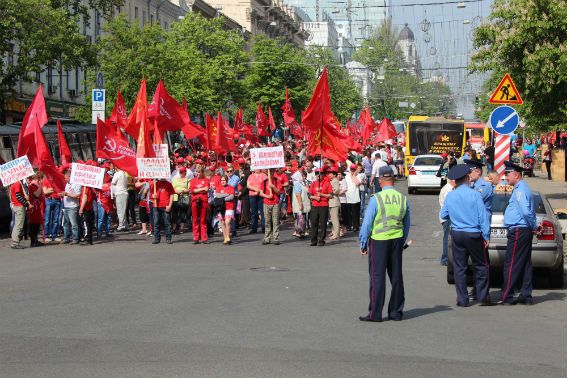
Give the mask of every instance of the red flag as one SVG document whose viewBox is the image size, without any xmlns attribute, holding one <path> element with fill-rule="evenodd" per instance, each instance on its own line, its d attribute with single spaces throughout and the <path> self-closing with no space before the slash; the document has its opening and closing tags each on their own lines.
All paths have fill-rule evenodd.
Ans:
<svg viewBox="0 0 567 378">
<path fill-rule="evenodd" d="M 116 131 L 112 126 L 99 119 L 98 118 L 97 124 L 96 137 L 97 135 L 96 148 L 96 157 L 98 158 L 110 160 L 113 164 L 133 177 L 138 176 L 136 160 L 136 154 L 130 147 L 128 141 L 119 134 Z"/>
<path fill-rule="evenodd" d="M 118 128 L 125 128 L 128 118 L 126 110 L 125 102 L 119 90 L 117 92 L 117 96 L 115 104 L 110 117 L 110 121 L 114 123 Z"/>
<path fill-rule="evenodd" d="M 183 126 L 183 109 L 175 99 L 169 95 L 161 79 L 156 88 L 152 102 L 149 106 L 148 111 L 148 115 L 150 119 L 156 122 L 156 126 L 163 132 L 181 130 Z"/>
<path fill-rule="evenodd" d="M 43 172 L 50 182 L 57 193 L 65 191 L 65 186 L 66 184 L 64 175 L 57 169 L 52 155 L 46 142 L 45 137 L 38 123 L 39 117 L 35 116 L 30 118 L 32 132 L 33 140 L 33 147 L 34 153 L 32 154 L 28 153 L 28 157 L 32 165 L 37 166 L 39 170 Z"/>
<path fill-rule="evenodd" d="M 286 99 L 284 105 L 282 106 L 283 114 L 284 124 L 289 127 L 293 122 L 296 122 L 296 118 L 292 105 L 290 101 L 288 88 L 286 86 Z"/>
<path fill-rule="evenodd" d="M 340 124 L 332 112 L 330 102 L 330 90 L 329 90 L 327 69 L 325 68 L 316 86 L 309 104 L 303 115 L 302 120 L 303 125 L 308 134 L 309 139 L 308 152 L 315 154 L 321 153 L 324 156 L 337 161 L 342 161 L 346 160 L 348 153 L 348 147 L 344 141 L 346 137 L 342 132 Z"/>
<path fill-rule="evenodd" d="M 377 135 L 373 142 L 382 142 L 393 138 L 397 136 L 398 134 L 392 122 L 388 118 L 384 117 L 383 119 L 377 127 L 378 131 L 377 130 Z"/>
<path fill-rule="evenodd" d="M 271 109 L 271 107 L 268 107 L 268 116 L 270 131 L 270 133 L 271 135 L 276 128 L 276 126 L 275 122 Z"/>
<path fill-rule="evenodd" d="M 60 156 L 60 161 L 61 165 L 67 164 L 72 162 L 72 157 L 70 149 L 65 138 L 63 134 L 62 127 L 60 120 L 58 118 L 57 122 L 58 134 L 58 140 Z"/>
<path fill-rule="evenodd" d="M 19 133 L 17 153 L 17 158 L 27 154 L 31 161 L 32 160 L 29 156 L 29 153 L 35 153 L 34 140 L 34 126 L 32 122 L 35 117 L 40 128 L 46 124 L 48 120 L 41 84 L 40 84 L 30 106 L 26 111 Z M 30 151 L 34 149 L 34 152 Z"/>
<path fill-rule="evenodd" d="M 269 123 L 267 119 L 259 102 L 258 101 L 258 106 L 256 118 L 256 122 L 257 132 L 258 136 L 271 136 L 271 135 L 268 129 L 269 125 Z"/>
<path fill-rule="evenodd" d="M 361 127 L 362 132 L 361 133 L 363 144 L 368 144 L 370 138 L 373 130 L 375 126 L 375 124 L 371 116 L 370 111 L 367 106 L 361 113 L 357 122 Z"/>
<path fill-rule="evenodd" d="M 206 130 L 201 126 L 191 121 L 191 119 L 187 107 L 187 103 L 184 97 L 182 105 L 182 110 L 181 114 L 183 122 L 182 132 L 187 140 L 191 140 L 197 136 L 202 144 L 206 144 L 205 136 Z"/>
<path fill-rule="evenodd" d="M 206 148 L 210 151 L 214 151 L 218 150 L 216 143 L 218 132 L 218 126 L 216 120 L 207 113 L 206 113 L 205 117 L 206 131 Z"/>
<path fill-rule="evenodd" d="M 163 135 L 159 128 L 154 125 L 153 132 L 153 144 L 157 145 L 161 145 L 163 142 Z"/>
<path fill-rule="evenodd" d="M 234 130 L 238 132 L 238 133 L 242 133 L 242 129 L 244 128 L 243 113 L 243 109 L 241 108 L 239 108 L 236 113 L 235 115 L 234 126 Z"/>
<path fill-rule="evenodd" d="M 234 141 L 233 131 L 230 127 L 226 119 L 222 116 L 221 112 L 218 112 L 217 120 L 218 126 L 217 140 L 217 144 L 220 148 L 219 154 L 222 154 L 230 151 L 235 152 L 237 151 Z"/>
<path fill-rule="evenodd" d="M 151 126 L 151 122 L 144 113 L 141 118 L 139 133 L 137 140 L 136 158 L 151 158 L 155 157 L 155 153 L 151 137 L 152 128 Z"/>
<path fill-rule="evenodd" d="M 132 138 L 138 139 L 140 127 L 143 119 L 147 117 L 147 113 L 148 107 L 146 93 L 146 83 L 145 79 L 141 81 L 140 89 L 136 98 L 135 103 L 124 127 L 124 131 L 129 134 Z"/>
</svg>

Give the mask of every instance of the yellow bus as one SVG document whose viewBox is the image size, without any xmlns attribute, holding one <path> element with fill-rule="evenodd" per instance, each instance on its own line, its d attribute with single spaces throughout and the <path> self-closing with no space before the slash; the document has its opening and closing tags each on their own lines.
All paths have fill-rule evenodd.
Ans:
<svg viewBox="0 0 567 378">
<path fill-rule="evenodd" d="M 478 123 L 475 122 L 471 123 L 466 123 L 467 138 L 469 146 L 474 149 L 478 152 L 480 152 L 482 146 L 488 146 L 489 144 L 491 135 L 490 130 L 484 123 Z"/>
<path fill-rule="evenodd" d="M 448 150 L 459 151 L 462 155 L 466 146 L 466 132 L 464 120 L 455 120 L 439 117 L 417 116 L 410 116 L 406 125 L 406 142 L 405 151 L 406 175 L 408 167 L 412 165 L 416 156 L 427 154 L 437 154 L 439 155 Z"/>
</svg>

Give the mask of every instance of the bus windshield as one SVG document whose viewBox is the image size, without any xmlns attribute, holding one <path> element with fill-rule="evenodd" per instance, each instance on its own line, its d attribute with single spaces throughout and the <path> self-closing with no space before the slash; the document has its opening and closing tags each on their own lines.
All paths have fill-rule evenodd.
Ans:
<svg viewBox="0 0 567 378">
<path fill-rule="evenodd" d="M 405 137 L 409 140 L 410 154 L 413 156 L 428 154 L 441 154 L 448 150 L 463 151 L 465 140 L 464 136 L 465 132 L 464 123 L 454 122 L 409 122 L 408 124 L 408 135 Z"/>
</svg>

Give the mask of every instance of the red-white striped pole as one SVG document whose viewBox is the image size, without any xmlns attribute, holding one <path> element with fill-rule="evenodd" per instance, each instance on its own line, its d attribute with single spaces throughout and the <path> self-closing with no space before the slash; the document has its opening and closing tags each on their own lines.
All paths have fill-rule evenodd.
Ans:
<svg viewBox="0 0 567 378">
<path fill-rule="evenodd" d="M 511 139 L 509 135 L 502 135 L 495 132 L 495 147 L 494 168 L 501 178 L 503 177 L 505 168 L 504 161 L 509 160 L 510 152 L 510 147 Z"/>
</svg>

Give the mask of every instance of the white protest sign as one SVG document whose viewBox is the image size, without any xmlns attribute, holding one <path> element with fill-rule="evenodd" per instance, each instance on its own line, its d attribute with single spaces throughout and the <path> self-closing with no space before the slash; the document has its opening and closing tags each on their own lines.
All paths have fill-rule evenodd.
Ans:
<svg viewBox="0 0 567 378">
<path fill-rule="evenodd" d="M 8 162 L 0 166 L 0 179 L 3 185 L 7 186 L 34 174 L 33 168 L 27 156 L 24 156 Z"/>
<path fill-rule="evenodd" d="M 283 146 L 278 146 L 276 147 L 256 148 L 250 149 L 251 166 L 251 170 L 262 169 L 276 168 L 280 168 L 285 166 L 285 159 L 284 155 Z"/>
<path fill-rule="evenodd" d="M 169 158 L 137 158 L 138 178 L 145 179 L 169 179 L 171 174 L 170 163 Z"/>
<path fill-rule="evenodd" d="M 103 184 L 104 179 L 105 169 L 98 167 L 84 164 L 72 163 L 72 166 L 70 179 L 70 183 L 93 188 L 101 189 Z"/>
<path fill-rule="evenodd" d="M 154 151 L 157 158 L 167 158 L 168 156 L 168 145 L 166 144 L 153 144 Z"/>
</svg>

